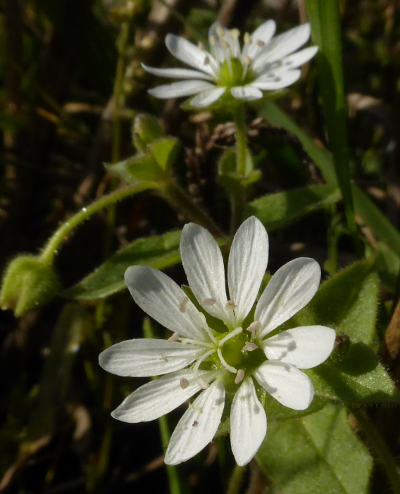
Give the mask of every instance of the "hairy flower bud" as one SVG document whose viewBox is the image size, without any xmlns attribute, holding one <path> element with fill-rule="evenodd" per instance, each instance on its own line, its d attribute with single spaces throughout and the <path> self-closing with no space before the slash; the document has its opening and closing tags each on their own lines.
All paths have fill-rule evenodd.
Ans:
<svg viewBox="0 0 400 494">
<path fill-rule="evenodd" d="M 0 305 L 3 310 L 9 309 L 14 310 L 15 316 L 19 317 L 23 315 L 27 312 L 44 304 L 54 297 L 60 291 L 60 283 L 52 265 L 47 262 L 42 261 L 39 257 L 28 255 L 21 255 L 12 260 L 5 271 L 0 292 Z"/>
</svg>

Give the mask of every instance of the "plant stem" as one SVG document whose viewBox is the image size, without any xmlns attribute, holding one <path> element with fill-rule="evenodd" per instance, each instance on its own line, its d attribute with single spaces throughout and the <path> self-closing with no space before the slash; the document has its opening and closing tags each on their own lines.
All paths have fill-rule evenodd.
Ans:
<svg viewBox="0 0 400 494">
<path fill-rule="evenodd" d="M 70 233 L 74 230 L 82 223 L 90 218 L 94 214 L 110 205 L 114 204 L 125 198 L 129 197 L 146 190 L 158 188 L 156 184 L 148 182 L 144 182 L 124 187 L 119 189 L 109 194 L 102 197 L 86 207 L 84 207 L 77 213 L 70 218 L 58 228 L 54 234 L 50 238 L 44 248 L 41 255 L 41 259 L 50 263 L 51 263 L 60 246 L 67 240 Z"/>
<path fill-rule="evenodd" d="M 246 165 L 247 141 L 246 127 L 245 122 L 245 111 L 243 105 L 238 105 L 234 111 L 234 120 L 236 127 L 236 172 L 240 175 L 244 176 L 247 174 Z"/>
<path fill-rule="evenodd" d="M 224 235 L 219 228 L 204 210 L 197 205 L 183 188 L 172 178 L 167 181 L 165 185 L 160 187 L 161 194 L 171 205 L 174 209 L 181 213 L 189 220 L 196 222 L 209 230 L 214 235 L 221 237 Z"/>
<path fill-rule="evenodd" d="M 400 475 L 396 464 L 385 442 L 365 411 L 356 407 L 349 407 L 350 411 L 355 417 L 366 436 L 366 441 L 374 451 L 376 459 L 384 469 L 394 494 L 400 494 Z"/>
<path fill-rule="evenodd" d="M 227 490 L 227 494 L 239 494 L 241 485 L 242 483 L 244 474 L 246 470 L 246 466 L 240 466 L 236 465 L 233 471 L 232 475 L 230 479 L 229 485 Z"/>
<path fill-rule="evenodd" d="M 236 172 L 238 176 L 238 181 L 237 186 L 232 190 L 230 195 L 231 211 L 231 233 L 233 233 L 239 226 L 242 220 L 242 215 L 246 200 L 246 193 L 240 182 L 240 177 L 245 177 L 249 170 L 247 170 L 247 137 L 245 121 L 245 114 L 244 105 L 238 105 L 234 110 L 233 114 L 236 127 Z"/>
</svg>

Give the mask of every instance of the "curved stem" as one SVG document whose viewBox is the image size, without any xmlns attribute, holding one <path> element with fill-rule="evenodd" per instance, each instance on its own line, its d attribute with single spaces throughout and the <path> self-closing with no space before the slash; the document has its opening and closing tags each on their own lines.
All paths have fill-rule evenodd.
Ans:
<svg viewBox="0 0 400 494">
<path fill-rule="evenodd" d="M 84 207 L 77 213 L 70 218 L 58 228 L 54 234 L 50 238 L 42 251 L 41 258 L 43 261 L 51 263 L 55 255 L 60 247 L 68 237 L 70 233 L 78 227 L 82 223 L 90 218 L 94 214 L 110 205 L 114 204 L 125 198 L 129 197 L 143 191 L 157 188 L 156 184 L 148 182 L 144 182 L 122 188 L 102 197 L 86 207 Z"/>
</svg>

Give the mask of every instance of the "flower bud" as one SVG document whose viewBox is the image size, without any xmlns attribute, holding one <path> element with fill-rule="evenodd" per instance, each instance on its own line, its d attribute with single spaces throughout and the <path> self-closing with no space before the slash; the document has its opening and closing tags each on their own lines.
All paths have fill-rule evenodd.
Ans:
<svg viewBox="0 0 400 494">
<path fill-rule="evenodd" d="M 0 292 L 0 305 L 3 310 L 12 309 L 17 317 L 24 315 L 27 312 L 42 305 L 54 297 L 60 291 L 60 283 L 52 265 L 47 262 L 42 261 L 39 257 L 28 255 L 21 255 L 12 260 L 8 266 L 4 274 Z"/>
<path fill-rule="evenodd" d="M 159 120 L 153 116 L 148 114 L 139 114 L 134 118 L 132 133 L 133 131 L 133 143 L 137 150 L 144 152 L 146 151 L 146 146 L 156 140 L 166 135 L 165 134 L 164 130 Z"/>
</svg>

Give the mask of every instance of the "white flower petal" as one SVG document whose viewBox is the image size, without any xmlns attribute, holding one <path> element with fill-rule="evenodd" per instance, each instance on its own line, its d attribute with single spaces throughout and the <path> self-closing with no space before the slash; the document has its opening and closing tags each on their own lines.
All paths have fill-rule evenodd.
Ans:
<svg viewBox="0 0 400 494">
<path fill-rule="evenodd" d="M 256 29 L 251 35 L 251 38 L 256 40 L 260 40 L 264 42 L 264 43 L 268 43 L 272 38 L 274 34 L 276 29 L 276 25 L 275 21 L 272 20 L 268 20 L 262 24 L 258 27 Z"/>
<path fill-rule="evenodd" d="M 257 88 L 252 85 L 248 85 L 244 86 L 239 86 L 231 88 L 231 93 L 234 98 L 244 100 L 248 100 L 246 101 L 262 98 L 262 92 Z"/>
<path fill-rule="evenodd" d="M 234 396 L 230 414 L 230 438 L 232 450 L 234 456 L 237 464 L 241 466 L 249 463 L 256 453 L 265 437 L 267 429 L 267 421 L 264 409 L 257 397 L 252 378 L 246 378 L 241 385 Z"/>
<path fill-rule="evenodd" d="M 193 370 L 182 370 L 162 377 L 145 384 L 129 395 L 111 414 L 116 419 L 130 423 L 147 422 L 158 418 L 168 413 L 176 408 L 191 397 L 201 389 L 197 377 L 201 377 L 202 380 L 209 382 L 215 377 L 215 372 L 205 371 L 201 371 L 195 376 Z M 187 386 L 182 386 L 182 380 L 187 381 Z"/>
<path fill-rule="evenodd" d="M 197 69 L 207 73 L 213 76 L 214 74 L 209 62 L 216 63 L 211 54 L 208 53 L 181 37 L 172 34 L 168 34 L 165 39 L 165 43 L 171 54 L 184 63 Z M 209 63 L 206 63 L 208 57 Z"/>
<path fill-rule="evenodd" d="M 204 347 L 159 339 L 147 339 L 133 339 L 120 342 L 103 351 L 99 356 L 99 363 L 101 367 L 107 371 L 120 376 L 141 377 L 156 376 L 179 370 L 189 365 L 207 350 Z"/>
<path fill-rule="evenodd" d="M 230 298 L 235 304 L 235 312 L 237 323 L 240 324 L 250 311 L 258 293 L 268 262 L 268 236 L 264 227 L 260 221 L 253 216 L 249 218 L 241 224 L 234 237 L 229 256 L 228 267 L 228 283 Z"/>
<path fill-rule="evenodd" d="M 304 410 L 309 406 L 313 398 L 314 392 L 313 384 L 307 375 L 302 372 L 292 365 L 276 361 L 266 361 L 255 371 L 254 376 L 260 385 L 272 396 L 284 406 L 297 410 Z"/>
<path fill-rule="evenodd" d="M 199 312 L 180 287 L 169 277 L 160 271 L 146 266 L 130 266 L 125 273 L 125 281 L 132 296 L 137 305 L 150 316 L 162 325 L 174 332 L 182 336 L 199 340 L 208 341 L 209 337 L 203 328 L 204 315 Z"/>
<path fill-rule="evenodd" d="M 220 98 L 224 93 L 226 89 L 225 87 L 215 87 L 215 88 L 204 91 L 200 93 L 190 100 L 190 103 L 192 106 L 200 108 L 209 106 Z"/>
<path fill-rule="evenodd" d="M 194 223 L 189 223 L 184 226 L 181 237 L 180 248 L 183 266 L 190 286 L 195 296 L 204 309 L 212 315 L 225 321 L 230 320 L 230 315 L 226 308 L 227 300 L 225 286 L 225 273 L 223 260 L 221 252 L 217 243 L 211 234 L 205 229 Z M 213 305 L 202 304 L 206 300 L 216 300 Z"/>
<path fill-rule="evenodd" d="M 205 90 L 213 88 L 212 84 L 208 82 L 199 80 L 184 80 L 182 81 L 175 82 L 168 84 L 162 85 L 148 90 L 148 93 L 155 97 L 163 99 L 188 96 L 201 92 Z"/>
<path fill-rule="evenodd" d="M 300 78 L 301 74 L 300 70 L 278 70 L 267 75 L 263 75 L 256 79 L 251 85 L 261 90 L 276 90 L 284 88 L 289 86 L 293 84 Z"/>
<path fill-rule="evenodd" d="M 268 359 L 273 360 L 278 360 L 282 362 L 291 364 L 301 369 L 309 369 L 321 364 L 329 357 L 334 347 L 336 335 L 334 330 L 327 327 L 315 325 L 316 326 L 304 326 L 284 331 L 279 334 L 267 339 L 263 343 L 263 349 Z"/>
<path fill-rule="evenodd" d="M 193 457 L 205 447 L 213 438 L 218 428 L 221 418 L 224 406 L 225 398 L 225 391 L 222 381 L 216 380 L 211 386 L 201 393 L 189 407 L 178 423 L 171 437 L 165 456 L 165 463 L 171 465 L 176 465 Z"/>
<path fill-rule="evenodd" d="M 266 47 L 259 52 L 253 62 L 252 67 L 256 72 L 262 71 L 263 67 L 268 63 L 272 63 L 296 51 L 300 47 L 307 42 L 310 36 L 310 25 L 307 23 L 296 27 L 273 38 L 266 46 Z"/>
<path fill-rule="evenodd" d="M 247 56 L 252 58 L 261 50 L 260 42 L 266 45 L 272 38 L 274 34 L 276 29 L 276 23 L 272 20 L 268 20 L 260 25 L 251 35 L 251 41 L 250 46 L 244 45 L 243 56 Z"/>
<path fill-rule="evenodd" d="M 213 77 L 205 73 L 196 70 L 181 68 L 160 68 L 152 67 L 142 63 L 142 67 L 148 72 L 154 75 L 161 77 L 183 79 L 195 79 L 213 80 Z"/>
<path fill-rule="evenodd" d="M 321 272 L 318 263 L 310 258 L 302 257 L 293 260 L 285 264 L 274 274 L 257 303 L 254 319 L 261 323 L 260 336 L 263 337 L 281 324 L 289 319 L 309 302 L 317 291 L 319 285 Z"/>
<path fill-rule="evenodd" d="M 314 57 L 318 50 L 318 46 L 311 46 L 285 57 L 282 61 L 283 67 L 293 69 L 291 68 L 296 68 L 301 66 L 307 62 Z"/>
</svg>

